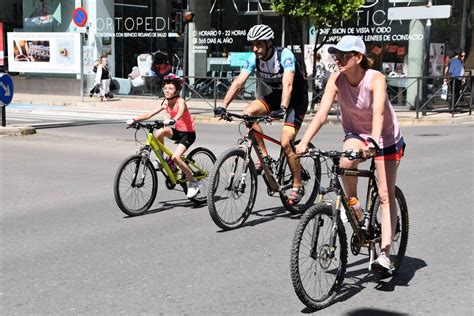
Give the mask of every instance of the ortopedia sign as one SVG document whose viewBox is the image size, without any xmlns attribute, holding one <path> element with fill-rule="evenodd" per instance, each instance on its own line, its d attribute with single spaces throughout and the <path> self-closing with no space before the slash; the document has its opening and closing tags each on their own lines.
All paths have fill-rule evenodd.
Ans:
<svg viewBox="0 0 474 316">
<path fill-rule="evenodd" d="M 7 74 L 0 74 L 0 103 L 3 105 L 7 105 L 11 103 L 13 97 L 14 89 L 12 78 Z"/>
</svg>

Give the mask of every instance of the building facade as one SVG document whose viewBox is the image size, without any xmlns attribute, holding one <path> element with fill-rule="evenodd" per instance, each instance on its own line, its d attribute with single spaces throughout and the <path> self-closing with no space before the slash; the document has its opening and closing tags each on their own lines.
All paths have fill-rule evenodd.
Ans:
<svg viewBox="0 0 474 316">
<path fill-rule="evenodd" d="M 293 48 L 305 75 L 311 75 L 312 45 L 333 44 L 346 34 L 360 35 L 366 43 L 369 57 L 374 61 L 373 67 L 392 77 L 442 76 L 446 62 L 459 46 L 467 52 L 466 69 L 474 68 L 472 49 L 472 3 L 468 0 L 442 0 L 432 1 L 432 5 L 452 5 L 452 16 L 447 19 L 431 20 L 431 26 L 427 27 L 426 20 L 388 20 L 388 9 L 394 7 L 423 5 L 427 1 L 415 0 L 367 0 L 352 20 L 318 29 L 304 22 L 282 16 L 272 11 L 268 1 L 229 0 L 118 0 L 90 1 L 86 0 L 13 0 L 0 3 L 2 15 L 5 69 L 20 77 L 56 77 L 76 79 L 76 74 L 45 72 L 35 73 L 27 71 L 17 73 L 8 66 L 13 57 L 6 33 L 78 32 L 77 27 L 72 18 L 76 7 L 85 7 L 88 16 L 83 37 L 84 59 L 83 72 L 92 78 L 90 63 L 102 54 L 108 55 L 114 77 L 127 79 L 137 75 L 137 67 L 144 83 L 160 75 L 160 71 L 171 71 L 190 76 L 192 81 L 194 77 L 234 77 L 249 55 L 250 47 L 246 39 L 247 30 L 256 23 L 269 24 L 276 32 L 275 45 Z M 329 70 L 335 70 L 335 66 L 326 54 L 326 46 L 320 49 Z M 194 20 L 187 24 L 183 22 L 183 13 L 188 10 L 195 14 Z M 138 93 L 153 93 L 153 89 L 141 89 Z M 425 57 L 428 46 L 430 59 L 426 61 Z"/>
</svg>

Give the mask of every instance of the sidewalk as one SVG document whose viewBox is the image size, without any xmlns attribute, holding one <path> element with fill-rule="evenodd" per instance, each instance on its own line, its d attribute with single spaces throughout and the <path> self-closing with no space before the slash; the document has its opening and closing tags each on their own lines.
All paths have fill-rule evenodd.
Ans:
<svg viewBox="0 0 474 316">
<path fill-rule="evenodd" d="M 163 99 L 159 99 L 155 97 L 133 96 L 117 96 L 107 102 L 102 102 L 96 97 L 90 98 L 88 94 L 82 98 L 78 96 L 44 95 L 16 93 L 13 98 L 12 104 L 38 104 L 45 105 L 110 110 L 111 114 L 116 113 L 133 116 L 146 112 L 157 107 Z M 451 117 L 451 113 L 435 112 L 428 112 L 424 117 L 419 112 L 419 119 L 416 119 L 416 111 L 410 111 L 406 106 L 401 107 L 394 107 L 401 126 L 420 125 L 442 125 L 457 124 L 473 122 L 473 116 L 466 113 L 456 113 L 454 117 Z M 213 99 L 204 100 L 195 98 L 188 101 L 189 108 L 194 117 L 197 122 L 218 123 L 219 119 L 214 117 L 213 113 L 214 103 Z M 18 127 L 12 126 L 0 127 L 0 135 L 9 134 L 19 134 L 23 135 L 33 133 L 28 128 L 23 126 L 21 131 Z M 236 100 L 230 104 L 230 111 L 240 112 L 250 101 L 244 101 Z M 330 113 L 328 119 L 328 123 L 333 124 L 340 124 L 339 119 L 335 113 Z M 303 122 L 308 123 L 312 120 L 313 116 L 307 114 Z M 217 100 L 217 105 L 220 105 L 221 100 Z"/>
</svg>

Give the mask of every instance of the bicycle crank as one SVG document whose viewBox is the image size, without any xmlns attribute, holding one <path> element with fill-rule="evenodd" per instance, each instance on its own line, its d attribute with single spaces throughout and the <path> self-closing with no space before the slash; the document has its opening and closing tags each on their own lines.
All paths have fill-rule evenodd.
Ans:
<svg viewBox="0 0 474 316">
<path fill-rule="evenodd" d="M 362 246 L 362 244 L 361 242 L 355 233 L 353 233 L 351 239 L 351 250 L 352 254 L 356 256 L 357 255 L 359 254 Z"/>
<path fill-rule="evenodd" d="M 173 184 L 168 176 L 167 178 L 166 176 L 165 184 L 167 188 L 167 189 L 172 190 L 175 188 L 176 184 Z"/>
</svg>

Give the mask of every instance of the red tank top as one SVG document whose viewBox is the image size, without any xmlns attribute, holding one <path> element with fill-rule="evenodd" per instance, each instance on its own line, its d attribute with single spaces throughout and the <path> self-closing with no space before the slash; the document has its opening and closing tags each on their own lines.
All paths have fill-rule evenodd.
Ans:
<svg viewBox="0 0 474 316">
<path fill-rule="evenodd" d="M 181 118 L 177 121 L 176 120 L 175 128 L 177 131 L 188 132 L 194 132 L 195 130 L 195 124 L 192 116 L 188 109 L 186 108 Z M 170 107 L 167 102 L 166 109 L 166 111 L 170 114 L 171 118 L 173 118 L 177 115 L 179 108 L 179 97 L 178 97 L 175 104 L 173 108 Z"/>
</svg>

